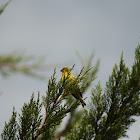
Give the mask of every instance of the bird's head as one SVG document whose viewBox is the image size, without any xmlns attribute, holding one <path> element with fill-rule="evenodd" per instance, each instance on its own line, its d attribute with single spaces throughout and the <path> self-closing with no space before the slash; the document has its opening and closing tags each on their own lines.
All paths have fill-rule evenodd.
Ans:
<svg viewBox="0 0 140 140">
<path fill-rule="evenodd" d="M 63 67 L 61 70 L 62 74 L 64 72 L 65 73 L 66 72 L 70 72 L 71 70 L 71 69 L 67 67 Z"/>
</svg>

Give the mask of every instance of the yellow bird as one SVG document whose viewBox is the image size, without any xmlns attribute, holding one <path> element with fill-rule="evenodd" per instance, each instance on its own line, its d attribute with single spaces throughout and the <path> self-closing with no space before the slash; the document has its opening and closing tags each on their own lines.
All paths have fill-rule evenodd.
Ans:
<svg viewBox="0 0 140 140">
<path fill-rule="evenodd" d="M 63 67 L 61 71 L 62 73 L 61 81 L 63 85 L 64 81 L 64 78 L 66 80 L 70 80 L 68 82 L 68 86 L 71 85 L 72 86 L 73 82 L 75 84 L 74 82 L 76 78 L 76 77 L 73 73 L 69 72 L 71 71 L 71 69 L 67 67 Z M 79 88 L 78 84 L 77 84 L 75 89 L 74 87 L 74 92 L 71 88 L 71 87 L 69 87 L 70 89 L 69 90 L 72 95 L 77 99 L 80 100 L 81 103 L 83 107 L 86 106 L 86 105 L 82 98 L 82 94 Z"/>
</svg>

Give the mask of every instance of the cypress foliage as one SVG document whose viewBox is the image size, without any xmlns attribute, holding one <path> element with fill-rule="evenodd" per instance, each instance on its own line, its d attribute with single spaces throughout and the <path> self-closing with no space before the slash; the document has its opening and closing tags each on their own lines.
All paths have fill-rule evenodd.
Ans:
<svg viewBox="0 0 140 140">
<path fill-rule="evenodd" d="M 9 75 L 20 73 L 25 75 L 30 76 L 34 78 L 40 79 L 41 80 L 45 80 L 44 75 L 39 74 L 38 72 L 41 71 L 39 72 L 43 71 L 41 72 L 48 70 L 49 65 L 44 64 L 44 59 L 43 57 L 38 59 L 34 56 L 26 56 L 25 53 L 21 52 L 14 51 L 14 52 L 7 54 L 9 55 L 3 55 L 5 54 L 0 55 L 0 75 L 4 77 L 11 76 Z"/>
<path fill-rule="evenodd" d="M 14 106 L 13 109 L 13 110 L 11 118 L 7 124 L 5 121 L 5 126 L 1 135 L 1 139 L 4 140 L 17 140 L 17 136 L 18 126 L 16 119 L 17 115 L 17 111 L 16 113 Z"/>
<path fill-rule="evenodd" d="M 60 139 L 63 135 L 63 139 L 70 140 L 75 140 L 79 139 L 88 140 L 94 139 L 95 140 L 116 140 L 123 137 L 127 137 L 126 133 L 131 124 L 136 121 L 133 116 L 140 116 L 140 46 L 139 44 L 135 51 L 135 58 L 134 63 L 131 70 L 126 67 L 123 59 L 123 55 L 121 55 L 120 64 L 114 66 L 113 71 L 106 85 L 105 89 L 101 88 L 100 82 L 92 89 L 91 94 L 91 100 L 87 108 L 77 111 L 76 109 L 80 104 L 78 100 L 73 99 L 71 95 L 69 95 L 69 88 L 66 89 L 65 90 L 60 81 L 57 82 L 56 73 L 56 69 L 54 72 L 48 83 L 48 88 L 46 92 L 46 95 L 42 97 L 42 100 L 40 100 L 40 94 L 38 94 L 37 100 L 34 99 L 34 95 L 32 95 L 29 103 L 25 103 L 22 109 L 22 113 L 19 116 L 19 121 L 16 120 L 17 114 L 13 108 L 13 114 L 11 118 L 7 124 L 6 122 L 1 137 L 4 140 L 8 139 L 35 140 L 45 140 Z M 80 91 L 84 92 L 94 79 L 94 70 L 89 67 L 85 71 L 82 69 L 74 83 L 79 84 Z M 69 113 L 70 116 L 67 123 L 63 130 L 58 133 L 57 129 L 58 129 L 62 121 Z M 41 110 L 44 106 L 46 115 L 44 119 L 42 117 Z M 75 86 L 72 86 L 73 90 L 75 90 Z"/>
<path fill-rule="evenodd" d="M 1 6 L 0 7 L 0 16 L 4 11 L 7 6 L 8 6 L 11 1 L 12 0 L 8 0 L 6 3 Z"/>
<path fill-rule="evenodd" d="M 80 137 L 82 139 L 90 139 L 92 138 L 96 140 L 116 140 L 122 137 L 127 137 L 126 133 L 129 127 L 136 120 L 132 117 L 135 116 L 139 116 L 140 114 L 140 45 L 137 46 L 135 53 L 135 58 L 133 66 L 131 71 L 126 67 L 123 59 L 123 55 L 122 54 L 119 66 L 115 65 L 113 69 L 112 75 L 109 77 L 109 81 L 106 83 L 106 87 L 103 93 L 100 83 L 94 88 L 92 90 L 91 103 L 90 101 L 89 108 L 88 117 L 83 117 L 86 118 L 82 120 L 77 124 L 79 125 L 76 124 L 69 134 L 68 133 L 67 139 L 72 137 L 72 139 L 76 140 L 76 137 Z M 80 133 L 82 132 L 84 128 L 87 128 L 84 133 Z M 83 126 L 83 120 L 87 121 L 86 122 Z M 88 137 L 84 137 L 88 132 Z"/>
<path fill-rule="evenodd" d="M 21 116 L 19 113 L 19 129 L 18 127 L 19 137 L 20 139 L 25 140 L 32 138 L 33 139 L 36 134 L 38 129 L 39 129 L 42 118 L 42 115 L 40 115 L 42 107 L 42 103 L 40 103 L 40 97 L 39 93 L 38 96 L 37 100 L 34 100 L 34 94 L 32 94 L 30 101 L 27 105 L 26 102 L 21 110 Z"/>
</svg>

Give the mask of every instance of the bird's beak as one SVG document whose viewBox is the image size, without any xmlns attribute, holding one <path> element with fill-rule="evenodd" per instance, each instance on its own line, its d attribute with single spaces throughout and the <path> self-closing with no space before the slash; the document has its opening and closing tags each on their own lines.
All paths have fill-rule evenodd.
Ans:
<svg viewBox="0 0 140 140">
<path fill-rule="evenodd" d="M 60 71 L 62 72 L 62 68 Z"/>
</svg>

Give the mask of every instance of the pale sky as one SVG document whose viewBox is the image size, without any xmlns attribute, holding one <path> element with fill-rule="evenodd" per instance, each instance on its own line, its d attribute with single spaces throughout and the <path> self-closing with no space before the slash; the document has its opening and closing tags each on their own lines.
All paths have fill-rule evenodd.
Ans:
<svg viewBox="0 0 140 140">
<path fill-rule="evenodd" d="M 93 66 L 99 58 L 101 61 L 97 78 L 93 85 L 93 88 L 100 80 L 102 87 L 104 87 L 109 75 L 111 74 L 114 64 L 119 62 L 122 51 L 124 55 L 124 59 L 128 67 L 131 68 L 134 58 L 134 52 L 136 47 L 140 41 L 140 0 L 118 0 L 114 1 L 110 0 L 103 1 L 87 0 L 41 0 L 43 1 L 35 0 L 13 0 L 6 8 L 4 12 L 0 17 L 0 54 L 7 54 L 15 50 L 26 51 L 27 55 L 34 55 L 37 57 L 46 56 L 46 64 L 64 64 L 71 67 L 75 63 L 75 73 L 79 72 L 81 68 L 80 62 L 75 52 L 78 51 L 83 57 L 87 57 L 94 51 L 95 56 L 94 57 Z M 0 78 L 0 90 L 3 93 L 0 97 L 0 133 L 2 130 L 4 125 L 4 121 L 8 121 L 12 113 L 13 105 L 16 109 L 19 112 L 24 103 L 29 101 L 30 97 L 33 92 L 36 94 L 40 91 L 44 95 L 47 88 L 47 82 L 43 82 L 29 77 L 18 74 L 12 76 L 7 79 Z M 140 119 L 137 117 L 137 122 L 133 124 L 128 132 L 129 138 L 125 138 L 122 140 L 137 140 L 140 135 Z M 45 76 L 48 77 L 53 73 L 53 70 L 47 71 Z M 58 79 L 62 76 L 58 67 L 57 74 Z M 0 6 L 4 1 L 5 0 L 0 0 Z M 85 94 L 90 97 L 90 92 Z"/>
</svg>

